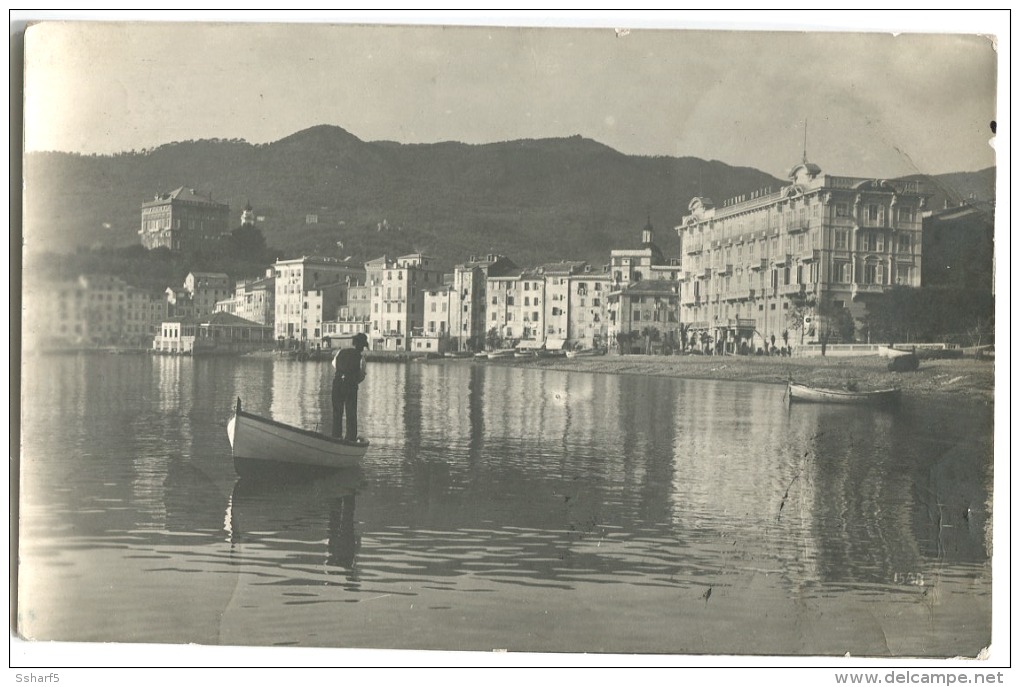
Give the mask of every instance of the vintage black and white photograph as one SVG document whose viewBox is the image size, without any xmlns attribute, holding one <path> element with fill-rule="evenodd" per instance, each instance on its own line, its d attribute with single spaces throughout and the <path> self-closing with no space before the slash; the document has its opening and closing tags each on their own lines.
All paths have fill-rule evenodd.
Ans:
<svg viewBox="0 0 1020 687">
<path fill-rule="evenodd" d="M 962 669 L 987 670 L 1003 596 L 993 596 L 993 536 L 1009 487 L 995 491 L 995 248 L 999 39 L 992 33 L 896 24 L 829 28 L 822 12 L 807 29 L 637 20 L 632 24 L 348 21 L 339 13 L 330 21 L 32 21 L 24 32 L 20 452 L 16 465 L 16 641 L 22 646 L 84 644 L 131 653 L 133 644 L 257 648 L 264 657 L 293 648 L 484 653 L 758 658 L 967 659 Z"/>
</svg>

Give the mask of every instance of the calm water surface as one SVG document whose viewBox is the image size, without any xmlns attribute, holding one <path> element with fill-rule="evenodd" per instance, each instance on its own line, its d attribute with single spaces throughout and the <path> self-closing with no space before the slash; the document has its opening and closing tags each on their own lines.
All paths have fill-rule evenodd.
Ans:
<svg viewBox="0 0 1020 687">
<path fill-rule="evenodd" d="M 576 373 L 457 362 L 372 365 L 360 398 L 362 433 L 374 442 L 361 469 L 288 485 L 237 479 L 224 429 L 238 395 L 249 411 L 320 431 L 330 416 L 328 365 L 280 360 L 81 355 L 30 358 L 24 372 L 19 615 L 24 634 L 37 639 L 299 646 L 554 651 L 935 656 L 976 654 L 991 641 L 991 409 L 909 401 L 896 411 L 804 405 L 786 409 L 781 386 Z"/>
</svg>

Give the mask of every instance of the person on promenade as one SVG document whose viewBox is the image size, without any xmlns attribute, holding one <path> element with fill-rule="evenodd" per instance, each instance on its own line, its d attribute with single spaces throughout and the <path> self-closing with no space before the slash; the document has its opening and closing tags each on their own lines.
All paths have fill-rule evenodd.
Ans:
<svg viewBox="0 0 1020 687">
<path fill-rule="evenodd" d="M 366 364 L 363 352 L 368 346 L 367 336 L 363 333 L 357 333 L 352 340 L 353 348 L 340 349 L 331 362 L 335 370 L 332 388 L 332 410 L 333 414 L 332 437 L 342 437 L 349 442 L 359 441 L 357 422 L 358 389 L 366 374 Z M 345 412 L 347 417 L 345 435 L 341 432 Z"/>
</svg>

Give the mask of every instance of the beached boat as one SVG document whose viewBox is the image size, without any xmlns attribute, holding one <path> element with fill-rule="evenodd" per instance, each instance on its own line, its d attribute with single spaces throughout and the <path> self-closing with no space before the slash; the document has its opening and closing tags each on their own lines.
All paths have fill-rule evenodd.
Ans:
<svg viewBox="0 0 1020 687">
<path fill-rule="evenodd" d="M 855 391 L 830 389 L 807 386 L 790 382 L 788 385 L 787 396 L 790 402 L 832 403 L 839 404 L 885 404 L 897 401 L 900 395 L 900 389 L 895 388 L 867 391 Z"/>
<path fill-rule="evenodd" d="M 487 358 L 490 360 L 503 359 L 510 358 L 514 357 L 515 353 L 515 349 L 505 349 L 501 350 L 498 350 L 487 353 Z"/>
<path fill-rule="evenodd" d="M 570 358 L 587 357 L 591 357 L 602 354 L 601 352 L 595 349 L 584 349 L 580 350 L 571 350 L 566 352 L 566 357 Z"/>
<path fill-rule="evenodd" d="M 231 444 L 235 470 L 241 476 L 290 470 L 314 473 L 357 466 L 369 447 L 368 441 L 349 442 L 304 429 L 298 428 L 242 411 L 241 401 L 238 397 L 234 415 L 228 423 L 227 432 Z"/>
</svg>

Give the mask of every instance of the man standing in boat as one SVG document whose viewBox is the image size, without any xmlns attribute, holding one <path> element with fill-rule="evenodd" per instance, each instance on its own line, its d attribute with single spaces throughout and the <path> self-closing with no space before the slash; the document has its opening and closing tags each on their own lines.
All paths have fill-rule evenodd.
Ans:
<svg viewBox="0 0 1020 687">
<path fill-rule="evenodd" d="M 358 386 L 366 377 L 366 363 L 363 352 L 368 346 L 367 336 L 363 333 L 357 333 L 352 340 L 353 348 L 341 349 L 334 357 L 332 362 L 335 372 L 332 389 L 332 408 L 333 414 L 332 437 L 341 437 L 344 414 L 347 415 L 345 441 L 355 442 L 359 440 L 357 422 Z"/>
</svg>

